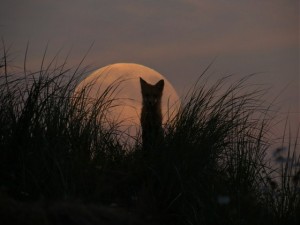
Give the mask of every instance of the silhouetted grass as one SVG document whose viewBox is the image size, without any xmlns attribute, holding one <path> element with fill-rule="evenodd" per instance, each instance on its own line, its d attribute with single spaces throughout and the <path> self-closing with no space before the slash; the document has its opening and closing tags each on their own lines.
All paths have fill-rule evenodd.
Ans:
<svg viewBox="0 0 300 225">
<path fill-rule="evenodd" d="M 51 62 L 46 69 L 42 69 L 36 73 L 30 73 L 24 70 L 24 76 L 9 73 L 9 66 L 4 63 L 4 71 L 1 75 L 1 89 L 0 96 L 1 106 L 0 110 L 1 144 L 1 168 L 2 180 L 5 188 L 18 199 L 37 199 L 42 197 L 59 198 L 66 198 L 70 196 L 87 195 L 95 185 L 94 177 L 99 169 L 94 171 L 96 162 L 102 165 L 109 165 L 117 158 L 118 152 L 121 147 L 113 134 L 115 130 L 103 127 L 106 110 L 114 103 L 105 100 L 109 92 L 113 91 L 111 86 L 93 103 L 93 108 L 88 109 L 84 107 L 87 103 L 86 93 L 90 87 L 84 88 L 82 92 L 75 97 L 74 92 L 78 79 L 82 72 L 75 74 L 64 68 L 64 64 L 60 67 L 51 68 Z M 74 71 L 80 71 L 76 67 Z"/>
<path fill-rule="evenodd" d="M 267 173 L 266 179 L 264 181 L 265 194 L 263 195 L 265 203 L 268 207 L 273 218 L 274 224 L 297 224 L 300 220 L 300 216 L 299 212 L 300 208 L 300 155 L 297 151 L 298 147 L 299 127 L 298 128 L 296 139 L 294 143 L 290 140 L 288 140 L 288 146 L 285 147 L 284 144 L 286 136 L 285 132 L 286 128 L 285 126 L 281 147 L 277 148 L 273 153 L 273 157 L 276 164 L 273 167 L 271 172 Z M 291 137 L 291 134 L 288 135 Z"/>
<path fill-rule="evenodd" d="M 85 67 L 66 68 L 66 61 L 55 65 L 56 55 L 45 67 L 46 51 L 40 69 L 36 72 L 26 71 L 27 50 L 23 70 L 15 72 L 10 66 L 9 55 L 3 45 L 0 61 L 0 190 L 1 197 L 0 210 L 4 219 L 15 221 L 25 221 L 29 224 L 36 220 L 41 224 L 76 224 L 75 218 L 81 219 L 82 224 L 120 224 L 122 220 L 126 224 L 291 224 L 297 224 L 299 220 L 300 200 L 299 188 L 300 161 L 296 151 L 298 144 L 290 141 L 284 157 L 278 155 L 284 147 L 277 150 L 276 160 L 281 162 L 279 168 L 270 168 L 266 153 L 272 146 L 271 140 L 267 137 L 271 121 L 269 114 L 269 106 L 263 102 L 264 90 L 250 86 L 251 75 L 232 83 L 231 75 L 218 80 L 211 86 L 204 82 L 207 71 L 205 70 L 185 97 L 180 111 L 167 125 L 165 131 L 165 139 L 157 151 L 144 151 L 141 146 L 139 135 L 131 138 L 137 141 L 129 146 L 124 140 L 118 123 L 113 124 L 106 120 L 108 109 L 115 106 L 114 95 L 122 81 L 117 81 L 99 92 L 99 97 L 91 102 L 87 96 L 92 86 L 88 85 L 80 91 L 75 92 L 76 85 L 88 71 Z M 16 214 L 20 216 L 20 220 L 15 220 Z M 107 214 L 109 219 L 103 219 Z"/>
</svg>

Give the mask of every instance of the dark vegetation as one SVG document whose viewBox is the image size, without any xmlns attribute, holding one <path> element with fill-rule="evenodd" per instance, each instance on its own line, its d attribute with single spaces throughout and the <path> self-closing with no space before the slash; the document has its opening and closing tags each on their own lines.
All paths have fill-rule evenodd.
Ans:
<svg viewBox="0 0 300 225">
<path fill-rule="evenodd" d="M 75 68 L 66 68 L 66 61 L 56 65 L 57 56 L 45 65 L 45 54 L 38 72 L 31 72 L 26 69 L 27 50 L 23 70 L 16 69 L 7 50 L 3 44 L 0 59 L 0 216 L 1 224 L 187 224 L 241 224 L 300 224 L 300 161 L 296 151 L 298 143 L 289 141 L 287 146 L 282 145 L 274 151 L 275 167 L 270 166 L 270 162 L 266 155 L 266 151 L 272 149 L 272 142 L 268 135 L 272 119 L 269 112 L 269 107 L 263 100 L 264 90 L 250 86 L 249 80 L 251 76 L 230 84 L 231 77 L 222 78 L 210 86 L 204 82 L 205 71 L 186 96 L 181 110 L 167 126 L 164 144 L 156 151 L 143 151 L 140 137 L 133 137 L 134 144 L 124 143 L 124 135 L 118 128 L 118 124 L 107 124 L 105 116 L 107 109 L 114 106 L 114 102 L 111 98 L 120 83 L 111 84 L 91 106 L 86 108 L 89 85 L 75 96 L 74 90 L 79 81 L 88 70 L 80 65 Z"/>
</svg>

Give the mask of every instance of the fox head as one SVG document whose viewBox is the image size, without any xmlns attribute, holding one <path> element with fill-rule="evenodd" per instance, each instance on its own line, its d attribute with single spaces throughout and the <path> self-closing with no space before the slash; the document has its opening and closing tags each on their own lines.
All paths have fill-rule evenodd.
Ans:
<svg viewBox="0 0 300 225">
<path fill-rule="evenodd" d="M 141 77 L 140 80 L 141 88 L 143 103 L 143 105 L 147 107 L 152 107 L 157 105 L 161 103 L 161 100 L 163 92 L 164 85 L 164 81 L 163 79 L 159 81 L 155 84 L 153 85 L 148 83 L 144 80 Z"/>
</svg>

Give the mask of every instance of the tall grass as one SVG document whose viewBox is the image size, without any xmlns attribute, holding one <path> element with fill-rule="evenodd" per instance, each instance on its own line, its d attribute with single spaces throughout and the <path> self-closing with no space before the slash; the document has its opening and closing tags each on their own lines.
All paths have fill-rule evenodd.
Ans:
<svg viewBox="0 0 300 225">
<path fill-rule="evenodd" d="M 273 156 L 275 164 L 272 169 L 267 175 L 264 181 L 264 187 L 267 187 L 263 196 L 264 200 L 268 207 L 275 221 L 280 224 L 297 224 L 300 220 L 300 216 L 299 212 L 300 208 L 300 155 L 298 149 L 299 127 L 297 132 L 295 141 L 294 142 L 290 139 L 287 146 L 284 146 L 286 136 L 285 132 L 287 128 L 285 125 L 285 128 L 281 146 L 276 149 L 273 153 Z M 290 138 L 293 135 L 290 133 L 288 137 Z"/>
<path fill-rule="evenodd" d="M 254 74 L 233 82 L 233 77 L 229 76 L 217 80 L 212 86 L 204 82 L 207 71 L 206 69 L 185 97 L 180 111 L 167 125 L 164 142 L 157 151 L 143 151 L 139 136 L 135 137 L 136 143 L 128 146 L 122 138 L 118 123 L 113 124 L 106 119 L 108 110 L 115 106 L 114 94 L 121 82 L 119 81 L 106 88 L 93 103 L 87 96 L 92 87 L 88 85 L 79 91 L 75 91 L 79 81 L 88 72 L 85 67 L 66 68 L 66 61 L 58 65 L 55 57 L 45 66 L 46 53 L 38 72 L 31 72 L 26 69 L 26 59 L 22 71 L 14 72 L 10 66 L 8 54 L 3 45 L 0 63 L 0 180 L 1 194 L 17 201 L 68 201 L 79 200 L 112 208 L 117 206 L 142 217 L 143 223 L 150 222 L 154 224 L 287 224 L 296 224 L 299 220 L 299 158 L 296 154 L 297 142 L 287 147 L 288 154 L 279 169 L 269 167 L 266 151 L 272 148 L 271 140 L 267 136 L 272 121 L 269 114 L 269 105 L 262 101 L 265 91 L 249 85 Z"/>
<path fill-rule="evenodd" d="M 24 76 L 17 74 L 10 74 L 10 69 L 6 62 L 6 55 L 4 50 L 4 64 L 1 72 L 0 113 L 1 141 L 0 145 L 1 151 L 1 172 L 3 188 L 7 189 L 14 196 L 21 199 L 34 199 L 42 197 L 63 198 L 70 196 L 84 195 L 90 192 L 95 185 L 93 176 L 97 173 L 94 163 L 100 160 L 104 166 L 106 160 L 113 162 L 114 160 L 108 158 L 118 154 L 118 150 L 122 148 L 114 136 L 113 128 L 109 129 L 102 126 L 105 122 L 105 112 L 114 103 L 104 100 L 113 87 L 109 87 L 94 103 L 92 109 L 85 108 L 88 100 L 85 93 L 90 87 L 83 88 L 80 94 L 74 96 L 74 91 L 80 77 L 86 71 L 76 68 L 72 71 L 64 68 L 65 62 L 60 66 L 52 67 L 53 59 L 46 69 L 42 68 L 37 72 L 29 72 L 24 70 Z"/>
</svg>

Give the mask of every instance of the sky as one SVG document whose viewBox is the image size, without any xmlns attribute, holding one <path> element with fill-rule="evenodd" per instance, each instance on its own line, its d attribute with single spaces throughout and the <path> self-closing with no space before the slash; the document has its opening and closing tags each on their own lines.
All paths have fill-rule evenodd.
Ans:
<svg viewBox="0 0 300 225">
<path fill-rule="evenodd" d="M 6 44 L 10 45 L 16 61 L 24 59 L 24 54 L 27 42 L 29 42 L 28 62 L 32 67 L 40 65 L 45 46 L 48 42 L 48 55 L 53 55 L 61 49 L 71 53 L 68 61 L 71 65 L 80 61 L 93 42 L 94 44 L 87 57 L 85 63 L 97 68 L 117 62 L 132 62 L 142 64 L 154 69 L 164 75 L 173 85 L 180 95 L 184 95 L 205 68 L 215 59 L 209 74 L 212 83 L 222 76 L 232 74 L 239 78 L 252 73 L 260 73 L 254 78 L 256 83 L 272 87 L 267 97 L 270 102 L 276 98 L 276 103 L 281 108 L 280 115 L 286 117 L 288 111 L 291 125 L 296 127 L 300 119 L 299 92 L 299 0 L 166 0 L 161 1 L 149 0 L 19 0 L 1 0 L 0 15 L 0 35 Z"/>
</svg>

